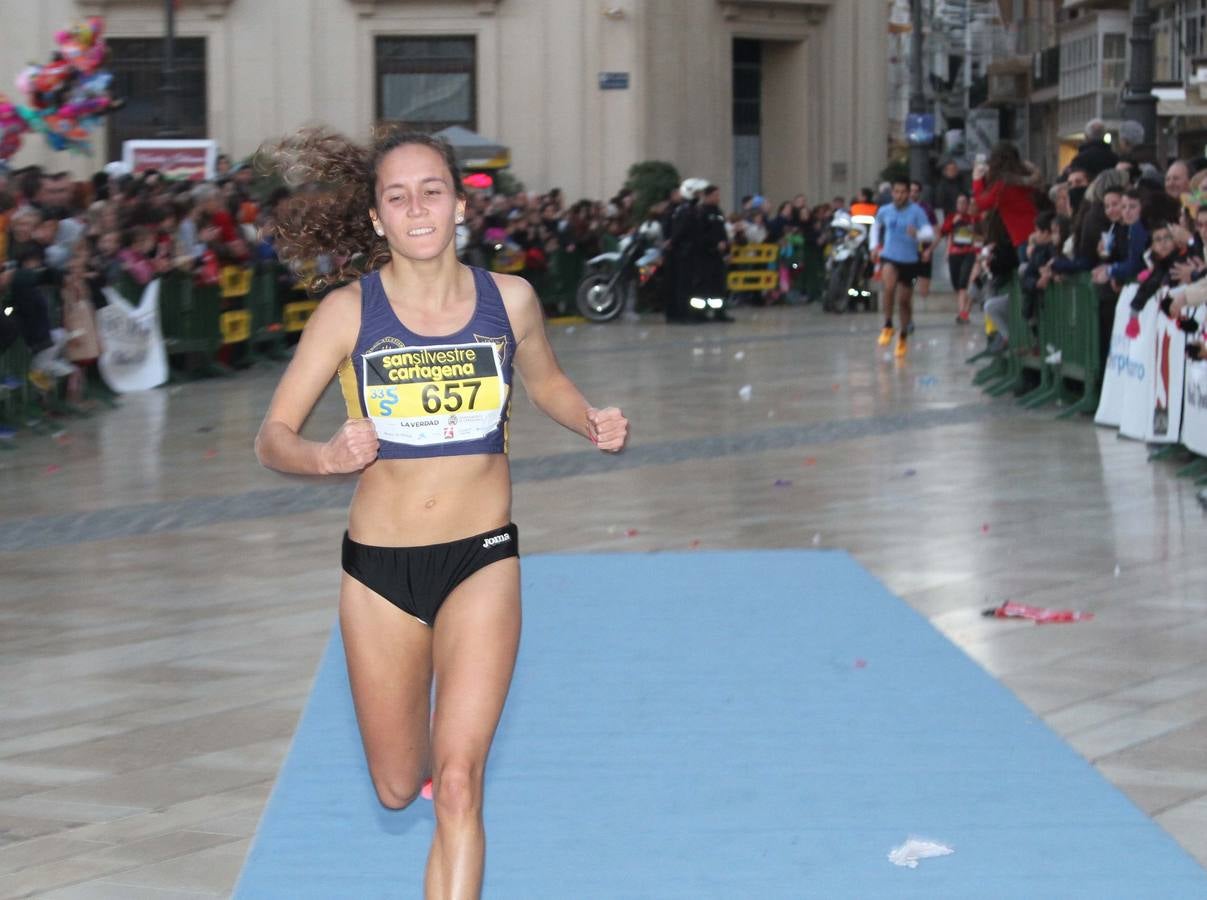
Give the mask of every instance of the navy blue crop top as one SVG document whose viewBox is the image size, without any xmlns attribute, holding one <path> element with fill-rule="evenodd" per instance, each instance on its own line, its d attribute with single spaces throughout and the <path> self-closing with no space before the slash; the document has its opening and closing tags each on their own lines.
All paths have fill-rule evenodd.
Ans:
<svg viewBox="0 0 1207 900">
<path fill-rule="evenodd" d="M 361 277 L 361 326 L 353 353 L 340 367 L 338 375 L 350 418 L 369 417 L 374 423 L 380 443 L 379 459 L 397 459 L 507 452 L 507 425 L 511 395 L 512 365 L 516 342 L 498 287 L 489 273 L 471 266 L 476 290 L 474 315 L 460 331 L 435 338 L 412 332 L 401 323 L 389 302 L 377 270 Z"/>
</svg>

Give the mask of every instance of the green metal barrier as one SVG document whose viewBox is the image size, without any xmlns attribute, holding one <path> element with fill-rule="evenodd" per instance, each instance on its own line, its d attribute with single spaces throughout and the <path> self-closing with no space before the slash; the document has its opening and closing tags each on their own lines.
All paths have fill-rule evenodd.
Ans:
<svg viewBox="0 0 1207 900">
<path fill-rule="evenodd" d="M 825 272 L 825 257 L 823 249 L 813 241 L 806 241 L 803 246 L 802 259 L 802 267 L 797 276 L 796 285 L 797 290 L 812 301 L 820 300 L 824 293 L 826 285 Z"/>
<path fill-rule="evenodd" d="M 577 314 L 575 296 L 578 285 L 583 278 L 584 260 L 581 253 L 569 253 L 560 249 L 550 255 L 543 281 L 544 292 L 539 295 L 547 314 L 554 316 Z"/>
<path fill-rule="evenodd" d="M 190 353 L 202 356 L 202 370 L 214 373 L 221 371 L 215 359 L 223 341 L 220 323 L 221 304 L 220 290 L 217 285 L 197 285 L 191 273 L 173 271 L 162 276 L 159 301 L 162 332 L 169 357 L 179 357 Z M 120 292 L 137 304 L 142 288 L 129 280 L 118 286 Z"/>
<path fill-rule="evenodd" d="M 191 273 L 171 272 L 162 276 L 159 300 L 162 332 L 169 355 L 195 353 L 213 356 L 221 345 L 221 332 L 219 323 L 220 299 L 218 286 L 197 286 Z M 118 288 L 124 295 L 137 302 L 142 289 L 130 282 Z"/>
<path fill-rule="evenodd" d="M 1038 374 L 1043 366 L 1042 349 L 1044 345 L 1043 340 L 1023 314 L 1023 298 L 1018 279 L 1012 279 L 1009 288 L 1010 299 L 1007 319 L 1008 347 L 1005 353 L 1006 368 L 1004 375 L 986 386 L 986 391 L 994 397 L 1010 392 L 1022 393 L 1032 380 L 1038 380 Z"/>
<path fill-rule="evenodd" d="M 31 402 L 31 389 L 28 379 L 29 367 L 33 356 L 19 337 L 13 344 L 0 354 L 0 420 L 6 428 L 19 429 L 24 422 L 28 408 Z M 8 441 L 0 441 L 0 448 L 7 448 L 11 446 Z"/>
<path fill-rule="evenodd" d="M 1041 351 L 1046 357 L 1050 350 L 1060 349 L 1058 340 L 1065 307 L 1072 301 L 1070 295 L 1073 285 L 1069 282 L 1051 283 L 1039 299 L 1038 320 L 1038 332 Z M 1019 403 L 1028 408 L 1037 408 L 1060 399 L 1062 390 L 1058 367 L 1045 361 L 1040 367 L 1040 382 L 1034 389 L 1019 398 Z"/>
<path fill-rule="evenodd" d="M 1057 374 L 1061 388 L 1061 401 L 1070 405 L 1060 414 L 1060 418 L 1068 418 L 1080 413 L 1093 413 L 1097 407 L 1101 385 L 1100 337 L 1098 319 L 1098 292 L 1087 273 L 1065 282 L 1067 300 L 1055 312 L 1056 335 L 1052 342 L 1062 355 Z"/>
<path fill-rule="evenodd" d="M 1023 318 L 1021 291 L 1016 280 L 1011 285 L 1008 319 L 1009 348 L 974 376 L 974 383 L 982 385 L 994 397 L 1011 392 L 1020 393 L 1038 376 L 1038 383 L 1019 397 L 1021 405 L 1034 409 L 1057 400 L 1066 407 L 1059 415 L 1063 418 L 1096 410 L 1100 390 L 1101 370 L 1098 317 L 1098 292 L 1086 273 L 1049 285 L 1040 301 L 1035 330 Z M 1049 363 L 1045 360 L 1051 351 L 1059 351 L 1059 363 Z"/>
<path fill-rule="evenodd" d="M 285 335 L 282 319 L 282 307 L 278 287 L 281 267 L 277 263 L 265 262 L 256 267 L 249 294 L 245 298 L 246 309 L 251 313 L 251 333 L 249 344 L 253 350 L 266 346 L 269 357 L 275 358 L 282 356 Z"/>
</svg>

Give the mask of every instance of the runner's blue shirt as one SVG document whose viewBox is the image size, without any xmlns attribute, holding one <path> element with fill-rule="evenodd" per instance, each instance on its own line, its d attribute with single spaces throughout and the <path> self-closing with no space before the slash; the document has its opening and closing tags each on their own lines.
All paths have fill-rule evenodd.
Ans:
<svg viewBox="0 0 1207 900">
<path fill-rule="evenodd" d="M 905 264 L 916 263 L 920 261 L 918 246 L 919 239 L 918 233 L 931 226 L 925 212 L 920 205 L 911 202 L 901 209 L 890 203 L 880 207 L 876 215 L 876 223 L 883 259 Z M 916 231 L 912 237 L 907 230 L 912 226 Z"/>
</svg>

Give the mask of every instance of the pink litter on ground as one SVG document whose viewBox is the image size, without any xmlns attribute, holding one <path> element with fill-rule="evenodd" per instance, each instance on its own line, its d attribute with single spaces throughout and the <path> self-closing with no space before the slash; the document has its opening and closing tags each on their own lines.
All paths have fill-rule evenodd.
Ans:
<svg viewBox="0 0 1207 900">
<path fill-rule="evenodd" d="M 55 474 L 61 472 L 61 466 L 54 464 L 49 464 L 45 470 L 45 474 Z"/>
<path fill-rule="evenodd" d="M 218 456 L 218 451 L 214 449 L 210 449 L 205 451 L 203 455 L 205 459 L 212 459 Z"/>
<path fill-rule="evenodd" d="M 428 778 L 423 785 L 420 792 L 420 795 L 423 799 L 431 801 L 433 796 L 433 789 L 432 780 Z"/>
<path fill-rule="evenodd" d="M 700 539 L 693 539 L 689 545 L 691 549 L 698 549 L 702 543 Z"/>
<path fill-rule="evenodd" d="M 1070 610 L 1059 610 L 1033 606 L 1013 601 L 1007 601 L 998 606 L 984 611 L 985 617 L 1006 618 L 1024 618 L 1032 620 L 1038 624 L 1079 622 L 1093 619 L 1093 613 Z"/>
<path fill-rule="evenodd" d="M 990 529 L 989 523 L 983 523 L 981 527 L 981 532 L 985 534 L 989 533 Z"/>
<path fill-rule="evenodd" d="M 630 528 L 625 530 L 625 537 L 630 538 L 636 537 L 639 533 L 637 529 L 633 528 Z"/>
<path fill-rule="evenodd" d="M 854 666 L 858 669 L 862 669 L 867 667 L 867 661 L 861 658 L 857 658 L 854 662 Z"/>
<path fill-rule="evenodd" d="M 816 457 L 807 457 L 804 461 L 804 466 L 812 466 L 816 465 L 817 461 Z"/>
</svg>

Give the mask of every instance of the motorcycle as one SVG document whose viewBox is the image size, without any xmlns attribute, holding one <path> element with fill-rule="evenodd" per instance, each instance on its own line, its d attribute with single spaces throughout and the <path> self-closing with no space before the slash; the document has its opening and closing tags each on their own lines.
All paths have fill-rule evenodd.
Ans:
<svg viewBox="0 0 1207 900">
<path fill-rule="evenodd" d="M 869 233 L 871 223 L 866 216 L 853 216 L 844 209 L 834 213 L 831 223 L 831 252 L 826 263 L 827 284 L 823 302 L 823 310 L 834 313 L 855 312 L 861 307 L 867 312 L 876 306 L 875 292 L 871 291 Z"/>
<path fill-rule="evenodd" d="M 653 277 L 661 262 L 661 230 L 656 221 L 649 221 L 622 238 L 616 251 L 599 254 L 586 262 L 586 274 L 576 290 L 576 305 L 581 314 L 590 321 L 605 322 L 617 317 L 623 312 L 628 316 L 635 316 L 638 289 Z"/>
</svg>

